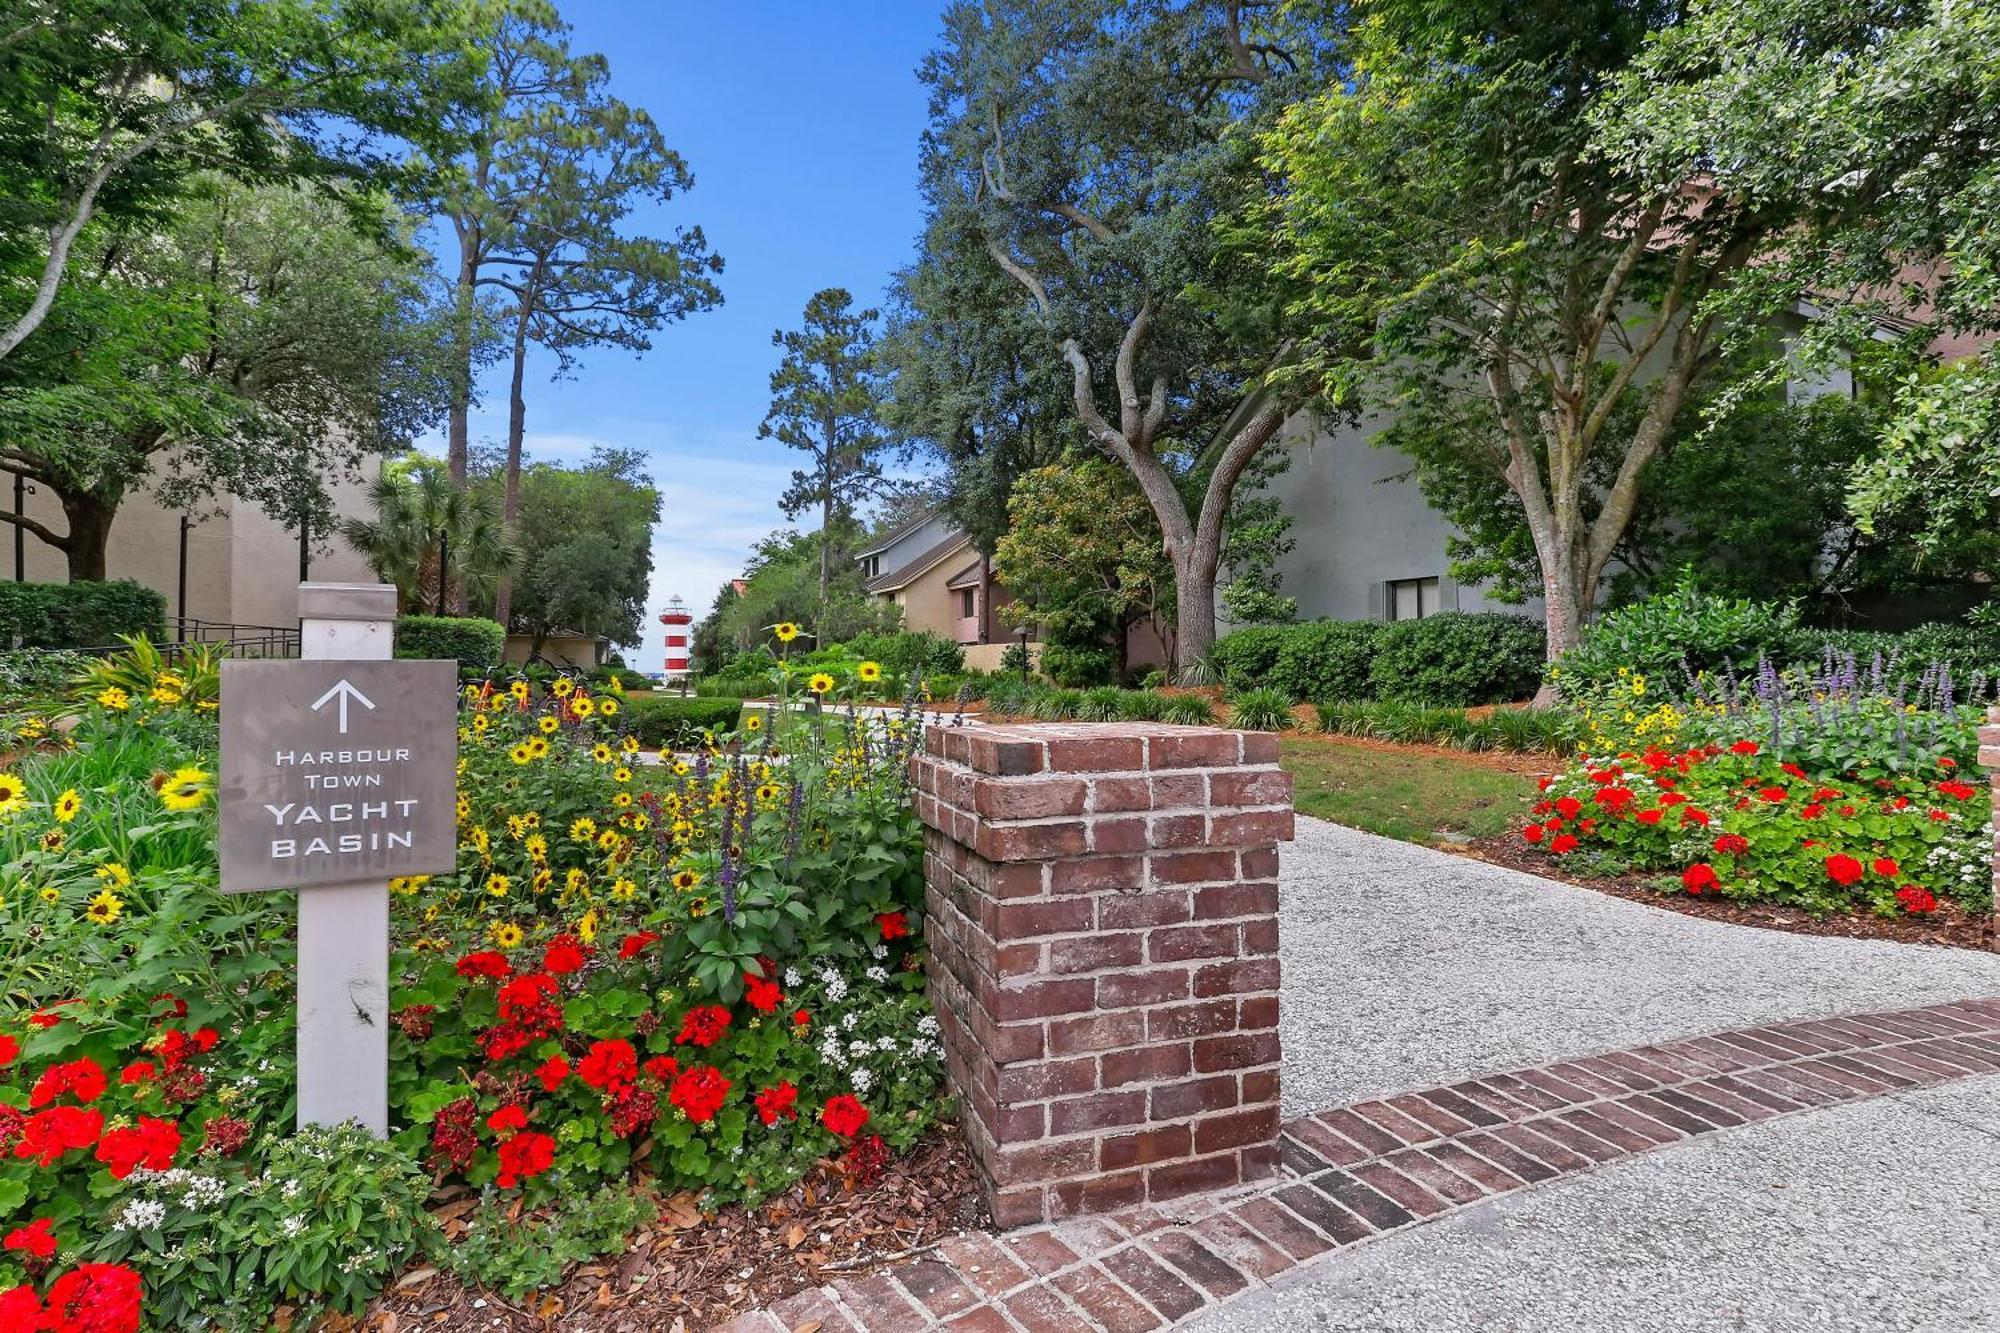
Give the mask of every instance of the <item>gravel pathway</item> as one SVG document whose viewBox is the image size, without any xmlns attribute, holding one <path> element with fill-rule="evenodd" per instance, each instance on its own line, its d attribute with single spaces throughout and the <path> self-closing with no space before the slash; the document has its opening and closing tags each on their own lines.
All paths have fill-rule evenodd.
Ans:
<svg viewBox="0 0 2000 1333">
<path fill-rule="evenodd" d="M 1347 1333 L 1658 1333 L 1717 1330 L 1745 1333 L 1864 1330 L 1963 1333 L 2000 1329 L 2000 1076 L 1989 1076 L 1730 1131 L 1601 1168 L 1576 1180 L 1475 1206 L 1453 1217 L 1330 1257 L 1184 1326 L 1200 1333 L 1270 1333 L 1274 1330 L 1341 1330 Z"/>
<path fill-rule="evenodd" d="M 1703 920 L 1301 816 L 1295 842 L 1282 851 L 1284 1111 L 1288 1118 L 1379 1094 L 1741 1025 L 2000 994 L 2000 956 L 1888 942 L 1804 936 Z"/>
</svg>

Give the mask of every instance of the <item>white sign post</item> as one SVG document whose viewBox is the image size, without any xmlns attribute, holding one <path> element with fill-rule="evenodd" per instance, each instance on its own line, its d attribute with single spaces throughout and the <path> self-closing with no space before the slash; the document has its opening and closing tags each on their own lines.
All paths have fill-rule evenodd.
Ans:
<svg viewBox="0 0 2000 1333">
<path fill-rule="evenodd" d="M 356 1120 L 379 1138 L 388 1130 L 389 905 L 386 881 L 377 880 L 304 888 L 298 892 L 297 1116 L 300 1126 Z M 390 585 L 305 584 L 298 593 L 302 660 L 378 660 L 392 658 L 396 592 Z M 341 693 L 341 731 L 346 731 L 347 696 Z"/>
</svg>

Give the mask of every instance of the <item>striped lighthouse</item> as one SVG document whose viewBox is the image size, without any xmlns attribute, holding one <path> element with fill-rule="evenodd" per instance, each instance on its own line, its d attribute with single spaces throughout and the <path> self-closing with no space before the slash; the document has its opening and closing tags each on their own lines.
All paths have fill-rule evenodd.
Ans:
<svg viewBox="0 0 2000 1333">
<path fill-rule="evenodd" d="M 693 616 L 677 594 L 668 603 L 659 620 L 665 627 L 664 675 L 670 680 L 685 679 L 690 673 L 690 635 Z"/>
</svg>

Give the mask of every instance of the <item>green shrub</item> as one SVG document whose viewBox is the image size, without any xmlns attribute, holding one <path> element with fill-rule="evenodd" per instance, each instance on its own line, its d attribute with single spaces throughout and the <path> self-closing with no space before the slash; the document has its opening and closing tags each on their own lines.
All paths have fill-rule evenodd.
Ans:
<svg viewBox="0 0 2000 1333">
<path fill-rule="evenodd" d="M 1382 627 L 1370 672 L 1374 695 L 1379 698 L 1447 706 L 1468 706 L 1522 699 L 1536 692 L 1544 667 L 1543 626 L 1532 619 L 1507 614 L 1447 612 L 1417 620 L 1393 622 Z"/>
<path fill-rule="evenodd" d="M 414 659 L 456 659 L 463 666 L 488 671 L 499 665 L 505 648 L 506 631 L 498 622 L 483 618 L 404 615 L 395 621 L 395 657 Z M 535 673 L 530 669 L 527 673 L 532 679 Z"/>
<path fill-rule="evenodd" d="M 1079 721 L 1104 722 L 1119 720 L 1123 715 L 1125 691 L 1113 686 L 1099 686 L 1083 692 L 1076 715 Z"/>
<path fill-rule="evenodd" d="M 1217 639 L 1210 652 L 1209 660 L 1222 684 L 1230 691 L 1253 689 L 1269 683 L 1278 658 L 1295 626 L 1283 625 L 1259 625 L 1236 630 Z"/>
<path fill-rule="evenodd" d="M 0 649 L 25 648 L 97 649 L 115 647 L 121 636 L 145 636 L 157 642 L 165 641 L 165 599 L 160 593 L 130 580 L 65 583 L 0 583 Z"/>
<path fill-rule="evenodd" d="M 1032 670 L 1033 664 L 1031 651 L 1026 643 L 1018 640 L 1008 643 L 1003 650 L 999 660 L 999 674 L 1022 677 Z"/>
<path fill-rule="evenodd" d="M 1083 702 L 1083 693 L 1076 690 L 1045 688 L 1031 693 L 1022 704 L 1021 715 L 1032 720 L 1045 721 L 1063 721 L 1076 719 Z"/>
<path fill-rule="evenodd" d="M 1291 700 L 1284 691 L 1271 687 L 1263 687 L 1239 692 L 1230 699 L 1228 719 L 1231 727 L 1248 730 L 1275 731 L 1287 729 L 1294 721 L 1290 710 Z"/>
<path fill-rule="evenodd" d="M 1555 665 L 1555 680 L 1565 693 L 1577 697 L 1619 681 L 1621 667 L 1668 694 L 1678 694 L 1693 674 L 1750 676 L 1765 656 L 1780 664 L 1820 656 L 1809 635 L 1799 627 L 1796 607 L 1713 595 L 1684 582 L 1673 589 L 1600 615 L 1584 629 L 1579 644 L 1564 653 Z"/>
<path fill-rule="evenodd" d="M 1204 695 L 1190 693 L 1165 696 L 1161 720 L 1170 723 L 1184 725 L 1214 725 L 1214 709 L 1210 700 Z"/>
<path fill-rule="evenodd" d="M 929 631 L 911 632 L 905 631 L 888 634 L 861 634 L 838 645 L 830 645 L 821 651 L 843 650 L 843 656 L 859 661 L 875 661 L 887 671 L 904 677 L 955 675 L 964 672 L 964 649 L 946 636 Z"/>
<path fill-rule="evenodd" d="M 1286 634 L 1266 684 L 1285 692 L 1292 701 L 1369 697 L 1374 689 L 1371 671 L 1385 626 L 1379 622 L 1322 620 L 1282 627 Z"/>
<path fill-rule="evenodd" d="M 1116 656 L 1110 648 L 1092 646 L 1078 647 L 1051 643 L 1045 646 L 1041 655 L 1041 672 L 1058 686 L 1077 689 L 1112 684 L 1116 671 Z"/>
<path fill-rule="evenodd" d="M 623 667 L 606 665 L 595 669 L 588 673 L 589 679 L 596 683 L 608 686 L 615 680 L 623 690 L 651 690 L 654 684 L 650 679 L 638 671 Z"/>
<path fill-rule="evenodd" d="M 1023 712 L 1027 702 L 1036 692 L 1036 688 L 1032 683 L 1015 678 L 996 678 L 989 686 L 986 696 L 987 712 L 997 717 L 1017 716 Z"/>
<path fill-rule="evenodd" d="M 701 678 L 693 683 L 693 694 L 699 698 L 738 699 L 756 697 L 759 693 L 769 693 L 768 685 L 761 686 L 736 678 L 723 676 Z"/>
<path fill-rule="evenodd" d="M 1491 750 L 1516 753 L 1569 753 L 1575 749 L 1578 728 L 1575 717 L 1558 709 L 1497 709 L 1483 719 L 1472 719 L 1464 709 L 1426 706 L 1403 701 L 1365 701 L 1343 700 L 1326 702 L 1315 709 L 1320 729 L 1330 734 L 1409 744 L 1443 745 L 1466 750 Z"/>
<path fill-rule="evenodd" d="M 645 745 L 658 748 L 686 748 L 699 743 L 704 732 L 734 729 L 742 710 L 741 700 L 727 698 L 686 698 L 654 696 L 628 700 L 623 711 L 627 727 Z"/>
<path fill-rule="evenodd" d="M 1158 721 L 1164 718 L 1167 698 L 1152 688 L 1122 693 L 1120 701 L 1120 719 L 1130 721 Z"/>
</svg>

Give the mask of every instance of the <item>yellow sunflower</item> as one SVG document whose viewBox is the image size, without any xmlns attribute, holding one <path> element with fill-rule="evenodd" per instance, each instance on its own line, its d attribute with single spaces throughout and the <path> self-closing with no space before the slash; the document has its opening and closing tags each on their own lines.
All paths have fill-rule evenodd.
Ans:
<svg viewBox="0 0 2000 1333">
<path fill-rule="evenodd" d="M 533 755 L 526 743 L 522 743 L 514 746 L 509 752 L 509 756 L 513 763 L 524 766 L 532 761 Z"/>
<path fill-rule="evenodd" d="M 109 861 L 98 866 L 94 873 L 101 882 L 113 888 L 121 889 L 130 887 L 133 881 L 130 871 L 121 862 Z"/>
<path fill-rule="evenodd" d="M 481 713 L 473 716 L 470 726 L 473 733 L 482 735 L 487 732 L 490 726 L 490 719 Z"/>
<path fill-rule="evenodd" d="M 597 845 L 602 851 L 611 852 L 618 850 L 623 844 L 623 840 L 614 828 L 605 828 L 596 838 Z"/>
<path fill-rule="evenodd" d="M 627 754 L 635 753 L 641 748 L 639 738 L 634 734 L 628 734 L 620 741 L 620 748 Z"/>
<path fill-rule="evenodd" d="M 615 807 L 623 809 L 632 805 L 634 798 L 631 792 L 622 790 L 615 793 L 612 798 L 612 802 Z"/>
<path fill-rule="evenodd" d="M 596 836 L 597 826 L 594 820 L 587 816 L 578 816 L 569 827 L 569 835 L 571 839 L 581 842 L 588 842 Z"/>
<path fill-rule="evenodd" d="M 594 943 L 598 931 L 599 917 L 598 911 L 594 908 L 584 914 L 577 922 L 576 932 L 585 944 Z"/>
<path fill-rule="evenodd" d="M 576 687 L 574 681 L 567 677 L 560 677 L 551 684 L 550 690 L 557 698 L 566 699 L 573 693 Z"/>
<path fill-rule="evenodd" d="M 601 715 L 606 716 L 615 715 L 620 707 L 615 699 L 605 699 L 598 702 L 598 710 Z M 613 688 L 617 687 L 615 679 Z"/>
<path fill-rule="evenodd" d="M 608 744 L 603 742 L 597 742 L 592 748 L 590 752 L 593 760 L 600 764 L 610 763 L 614 758 L 614 752 Z"/>
<path fill-rule="evenodd" d="M 26 787 L 24 782 L 14 774 L 0 772 L 0 811 L 9 811 L 20 808 L 25 802 Z"/>
<path fill-rule="evenodd" d="M 554 734 L 560 728 L 560 719 L 552 713 L 540 718 L 537 725 L 543 734 Z"/>
<path fill-rule="evenodd" d="M 509 685 L 509 692 L 517 701 L 524 702 L 528 699 L 530 692 L 529 683 L 524 679 L 517 679 Z"/>
<path fill-rule="evenodd" d="M 535 871 L 530 880 L 530 889 L 532 893 L 539 894 L 546 892 L 554 882 L 554 872 L 551 868 L 544 866 Z"/>
<path fill-rule="evenodd" d="M 798 625 L 792 622 L 780 622 L 771 627 L 772 632 L 780 643 L 789 643 L 798 637 L 801 631 Z"/>
<path fill-rule="evenodd" d="M 212 780 L 209 774 L 197 767 L 182 767 L 168 776 L 158 789 L 161 802 L 168 810 L 179 812 L 196 809 L 204 803 L 212 791 Z"/>
<path fill-rule="evenodd" d="M 881 679 L 881 668 L 878 662 L 870 661 L 863 661 L 856 667 L 856 676 L 861 682 L 873 683 Z"/>
<path fill-rule="evenodd" d="M 629 900 L 637 894 L 637 883 L 629 877 L 620 877 L 614 881 L 609 890 L 612 897 L 619 900 Z"/>
<path fill-rule="evenodd" d="M 570 699 L 569 706 L 571 713 L 578 718 L 587 718 L 593 715 L 597 710 L 597 706 L 591 698 L 585 695 L 579 694 Z"/>
<path fill-rule="evenodd" d="M 102 707 L 115 711 L 127 711 L 130 706 L 130 696 L 121 688 L 113 686 L 105 689 L 96 696 L 96 702 Z"/>
<path fill-rule="evenodd" d="M 122 914 L 124 904 L 116 894 L 107 888 L 99 892 L 88 901 L 84 914 L 90 920 L 99 925 L 108 925 L 116 922 Z"/>
<path fill-rule="evenodd" d="M 691 869 L 683 868 L 673 875 L 671 882 L 675 889 L 683 892 L 691 890 L 701 883 L 702 879 L 699 873 Z"/>
<path fill-rule="evenodd" d="M 53 804 L 52 811 L 54 818 L 60 823 L 68 824 L 80 813 L 83 803 L 77 789 L 71 788 L 61 793 Z"/>
<path fill-rule="evenodd" d="M 488 876 L 485 886 L 485 891 L 488 895 L 496 897 L 506 897 L 511 887 L 511 881 L 508 875 L 496 872 Z"/>
<path fill-rule="evenodd" d="M 52 886 L 46 886 L 38 891 L 39 898 L 46 903 L 55 903 L 60 901 L 61 897 L 60 890 Z"/>
<path fill-rule="evenodd" d="M 493 941 L 500 948 L 509 950 L 519 947 L 526 934 L 518 924 L 511 922 L 495 922 L 490 929 L 490 934 Z"/>
<path fill-rule="evenodd" d="M 813 693 L 823 695 L 833 690 L 835 686 L 834 678 L 829 674 L 822 672 L 813 674 L 808 680 L 807 687 Z"/>
<path fill-rule="evenodd" d="M 685 776 L 692 771 L 686 761 L 678 760 L 672 766 L 672 773 L 676 776 Z"/>
<path fill-rule="evenodd" d="M 758 802 L 764 805 L 774 804 L 779 798 L 782 790 L 775 784 L 767 783 L 758 787 L 755 794 Z"/>
<path fill-rule="evenodd" d="M 532 758 L 537 759 L 545 757 L 549 752 L 550 747 L 547 741 L 538 735 L 528 739 L 525 743 Z"/>
<path fill-rule="evenodd" d="M 763 716 L 761 712 L 750 712 L 743 720 L 743 729 L 750 732 L 756 732 L 761 730 L 763 726 Z"/>
<path fill-rule="evenodd" d="M 40 840 L 40 844 L 43 850 L 52 853 L 61 851 L 66 841 L 66 833 L 61 828 L 52 828 L 45 831 Z"/>
</svg>

